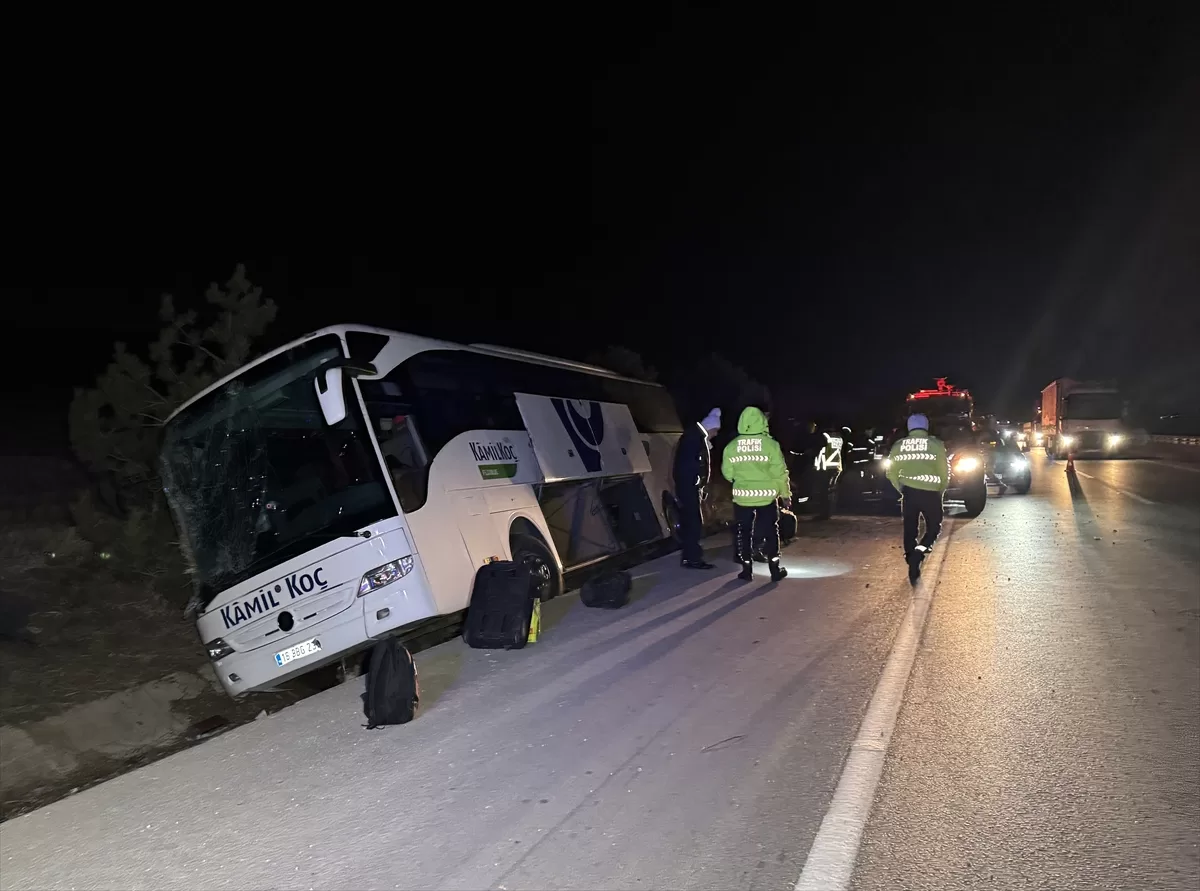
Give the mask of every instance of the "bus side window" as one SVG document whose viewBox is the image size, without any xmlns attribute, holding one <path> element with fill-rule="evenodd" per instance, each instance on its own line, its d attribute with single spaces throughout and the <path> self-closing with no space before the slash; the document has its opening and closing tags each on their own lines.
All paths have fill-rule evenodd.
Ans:
<svg viewBox="0 0 1200 891">
<path fill-rule="evenodd" d="M 427 494 L 428 458 L 409 405 L 376 386 L 364 386 L 364 401 L 379 444 L 380 450 L 393 485 L 405 511 L 410 513 L 423 505 Z"/>
</svg>

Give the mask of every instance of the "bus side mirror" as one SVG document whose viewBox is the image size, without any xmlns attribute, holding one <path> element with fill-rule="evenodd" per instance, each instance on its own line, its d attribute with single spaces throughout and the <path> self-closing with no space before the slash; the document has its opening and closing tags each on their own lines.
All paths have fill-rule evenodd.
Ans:
<svg viewBox="0 0 1200 891">
<path fill-rule="evenodd" d="M 333 367 L 325 369 L 315 377 L 314 384 L 319 404 L 325 423 L 331 427 L 341 423 L 346 417 L 347 411 L 343 386 L 343 367 Z"/>
<path fill-rule="evenodd" d="M 340 359 L 323 364 L 315 376 L 314 385 L 325 424 L 332 426 L 340 424 L 347 416 L 343 378 L 345 373 L 352 377 L 377 375 L 377 369 L 372 364 L 357 364 L 351 359 Z"/>
</svg>

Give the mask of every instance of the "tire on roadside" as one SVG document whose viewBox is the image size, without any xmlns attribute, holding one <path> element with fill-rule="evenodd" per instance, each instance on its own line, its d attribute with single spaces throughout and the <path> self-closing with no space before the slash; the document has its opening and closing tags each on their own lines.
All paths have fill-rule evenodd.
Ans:
<svg viewBox="0 0 1200 891">
<path fill-rule="evenodd" d="M 969 518 L 973 518 L 977 517 L 982 513 L 986 506 L 987 500 L 987 492 L 986 483 L 981 481 L 979 485 L 971 489 L 964 497 L 965 515 Z"/>
</svg>

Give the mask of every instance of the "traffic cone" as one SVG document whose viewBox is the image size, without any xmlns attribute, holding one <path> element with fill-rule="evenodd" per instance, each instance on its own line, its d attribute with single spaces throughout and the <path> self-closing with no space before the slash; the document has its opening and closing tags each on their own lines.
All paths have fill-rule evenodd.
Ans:
<svg viewBox="0 0 1200 891">
<path fill-rule="evenodd" d="M 1068 453 L 1067 460 L 1067 464 L 1065 470 L 1066 474 L 1073 474 L 1076 472 L 1074 462 L 1074 453 Z"/>
</svg>

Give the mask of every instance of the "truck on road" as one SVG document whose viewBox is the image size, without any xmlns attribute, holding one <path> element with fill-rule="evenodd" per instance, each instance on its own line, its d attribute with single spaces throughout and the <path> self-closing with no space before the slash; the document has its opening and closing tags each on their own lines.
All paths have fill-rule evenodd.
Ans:
<svg viewBox="0 0 1200 891">
<path fill-rule="evenodd" d="M 1127 454 L 1136 438 L 1124 419 L 1124 403 L 1119 389 L 1111 383 L 1060 378 L 1051 383 L 1042 390 L 1041 432 L 1047 455 L 1061 458 L 1071 453 L 1112 456 Z"/>
</svg>

